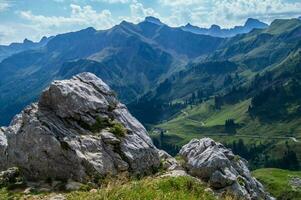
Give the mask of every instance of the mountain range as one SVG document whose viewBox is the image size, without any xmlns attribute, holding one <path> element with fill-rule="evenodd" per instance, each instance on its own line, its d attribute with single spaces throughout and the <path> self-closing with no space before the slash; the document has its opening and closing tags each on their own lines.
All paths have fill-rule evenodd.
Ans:
<svg viewBox="0 0 301 200">
<path fill-rule="evenodd" d="M 170 27 L 162 23 L 159 19 L 152 17 L 146 17 L 144 21 L 138 24 L 133 24 L 125 21 L 108 30 L 98 31 L 93 28 L 88 28 L 80 31 L 62 34 L 48 38 L 44 37 L 37 43 L 25 39 L 23 43 L 16 43 L 6 46 L 0 46 L 0 61 L 4 60 L 0 65 L 0 74 L 2 78 L 0 85 L 1 96 L 0 103 L 1 107 L 0 110 L 1 114 L 0 121 L 3 124 L 7 124 L 15 113 L 19 111 L 26 105 L 37 97 L 39 93 L 51 80 L 55 79 L 68 78 L 80 72 L 86 71 L 90 71 L 96 74 L 109 83 L 118 94 L 123 102 L 129 103 L 138 97 L 153 89 L 162 81 L 175 72 L 183 70 L 188 63 L 196 59 L 202 59 L 215 51 L 224 40 L 220 37 L 214 37 L 207 33 L 206 35 L 196 34 L 188 30 L 184 30 L 183 27 L 175 28 Z M 253 19 L 248 19 L 245 26 L 231 29 L 233 33 L 239 33 L 251 31 L 254 27 L 263 27 L 263 23 Z M 215 35 L 219 33 L 211 33 Z"/>
<path fill-rule="evenodd" d="M 228 37 L 232 37 L 239 34 L 247 33 L 253 30 L 254 29 L 264 29 L 268 27 L 268 24 L 262 22 L 256 19 L 250 18 L 249 17 L 243 26 L 236 26 L 232 28 L 228 29 L 223 29 L 219 26 L 217 25 L 213 25 L 209 28 L 202 28 L 195 26 L 194 26 L 189 23 L 187 25 L 180 27 L 183 29 L 181 30 L 187 31 L 198 34 L 209 35 L 216 37 L 220 37 L 224 38 Z"/>
<path fill-rule="evenodd" d="M 48 37 L 44 37 L 38 42 L 33 42 L 27 39 L 23 39 L 25 40 L 21 43 L 12 43 L 9 45 L 0 45 L 0 62 L 6 58 L 14 54 L 24 51 L 32 49 L 36 49 L 45 46 L 52 37 L 46 38 Z"/>
<path fill-rule="evenodd" d="M 189 61 L 198 57 L 205 56 L 209 53 L 213 52 L 221 43 L 222 39 L 204 35 L 198 35 L 184 31 L 179 28 L 172 28 L 165 25 L 151 22 L 148 19 L 136 25 L 125 21 L 108 30 L 98 31 L 93 28 L 89 28 L 79 31 L 58 35 L 52 38 L 45 46 L 38 49 L 32 49 L 15 54 L 2 61 L 0 65 L 0 74 L 2 78 L 0 82 L 0 91 L 1 117 L 0 121 L 7 123 L 15 113 L 37 97 L 40 91 L 48 85 L 51 80 L 71 77 L 71 76 L 80 72 L 89 71 L 94 73 L 111 85 L 114 90 L 118 93 L 123 102 L 127 103 L 151 89 L 158 83 L 170 74 L 183 68 Z"/>
<path fill-rule="evenodd" d="M 96 30 L 92 27 L 75 32 L 67 33 L 44 39 L 37 43 L 26 41 L 20 44 L 1 47 L 7 49 L 17 46 L 10 54 L 2 54 L 3 59 L 0 65 L 0 123 L 5 126 L 23 107 L 36 100 L 41 92 L 53 79 L 67 79 L 81 72 L 92 72 L 106 82 L 116 92 L 123 103 L 127 104 L 131 112 L 149 129 L 156 144 L 173 155 L 185 142 L 194 137 L 210 136 L 236 149 L 236 153 L 244 152 L 253 167 L 272 166 L 293 169 L 299 168 L 295 161 L 290 164 L 282 159 L 296 156 L 300 161 L 301 149 L 299 143 L 301 127 L 301 118 L 300 113 L 301 97 L 299 93 L 301 86 L 300 68 L 301 64 L 301 21 L 297 19 L 276 19 L 269 26 L 254 19 L 248 19 L 244 26 L 226 30 L 215 27 L 205 30 L 198 27 L 192 31 L 182 27 L 170 27 L 153 17 L 147 17 L 143 22 L 135 24 L 124 21 L 108 30 Z M 237 148 L 238 139 L 245 142 L 244 147 L 241 142 Z M 156 134 L 158 129 L 164 136 Z M 194 30 L 208 32 L 201 33 Z"/>
</svg>

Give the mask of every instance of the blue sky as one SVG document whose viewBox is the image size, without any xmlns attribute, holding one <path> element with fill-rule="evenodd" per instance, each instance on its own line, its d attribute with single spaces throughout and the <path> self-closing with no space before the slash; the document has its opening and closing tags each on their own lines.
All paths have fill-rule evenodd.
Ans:
<svg viewBox="0 0 301 200">
<path fill-rule="evenodd" d="M 151 15 L 159 18 L 165 23 L 171 26 L 179 26 L 189 23 L 203 27 L 208 27 L 212 24 L 217 24 L 223 27 L 230 27 L 243 24 L 248 17 L 256 18 L 268 23 L 277 18 L 291 18 L 301 16 L 301 0 L 0 0 L 0 44 L 6 44 L 17 41 L 21 41 L 26 38 L 36 41 L 43 36 L 48 36 L 66 32 L 73 31 L 92 26 L 98 29 L 107 29 L 125 20 L 136 23 L 140 22 L 147 16 Z"/>
</svg>

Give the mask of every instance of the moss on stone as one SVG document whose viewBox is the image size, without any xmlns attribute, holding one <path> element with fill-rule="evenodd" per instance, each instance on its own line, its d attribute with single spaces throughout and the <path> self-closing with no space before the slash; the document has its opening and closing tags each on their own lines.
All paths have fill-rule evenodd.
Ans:
<svg viewBox="0 0 301 200">
<path fill-rule="evenodd" d="M 126 129 L 121 123 L 117 122 L 113 122 L 113 124 L 111 128 L 110 127 L 110 132 L 119 137 L 123 137 L 127 134 L 127 130 Z"/>
</svg>

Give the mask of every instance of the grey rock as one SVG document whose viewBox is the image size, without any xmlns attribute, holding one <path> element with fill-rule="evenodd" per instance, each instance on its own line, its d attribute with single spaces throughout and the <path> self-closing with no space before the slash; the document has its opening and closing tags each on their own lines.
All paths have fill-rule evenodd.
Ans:
<svg viewBox="0 0 301 200">
<path fill-rule="evenodd" d="M 84 185 L 82 184 L 81 183 L 70 180 L 69 179 L 66 185 L 65 184 L 65 189 L 68 191 L 73 191 L 78 190 Z"/>
<path fill-rule="evenodd" d="M 5 134 L 4 135 L 4 131 L 7 129 L 3 127 L 0 127 L 0 169 L 4 169 L 6 167 L 7 163 L 7 153 L 6 155 L 7 150 L 7 146 L 8 146 L 7 142 L 7 138 Z"/>
<path fill-rule="evenodd" d="M 120 139 L 119 139 L 112 133 L 105 130 L 100 133 L 102 139 L 104 143 L 109 144 L 116 145 L 114 144 L 119 144 L 121 142 Z"/>
<path fill-rule="evenodd" d="M 216 170 L 211 176 L 209 182 L 210 186 L 214 188 L 223 188 L 233 184 L 236 180 L 236 176 L 230 172 L 230 170 L 226 168 L 223 172 Z"/>
<path fill-rule="evenodd" d="M 163 150 L 159 150 L 159 155 L 162 165 L 163 169 L 166 170 L 170 171 L 177 170 L 183 170 L 183 168 L 177 160 L 173 157 Z"/>
<path fill-rule="evenodd" d="M 59 194 L 57 195 L 50 196 L 49 200 L 65 200 L 67 199 L 63 196 L 65 195 Z"/>
<path fill-rule="evenodd" d="M 300 188 L 301 190 L 301 178 L 297 177 L 294 177 L 290 179 L 289 183 L 292 187 L 298 189 L 296 188 Z"/>
<path fill-rule="evenodd" d="M 216 142 L 209 138 L 202 138 L 201 140 L 194 139 L 184 146 L 182 148 L 179 153 L 185 161 L 185 167 L 190 175 L 197 177 L 209 183 L 210 187 L 211 187 L 220 193 L 230 193 L 240 199 L 274 199 L 265 192 L 263 186 L 253 177 L 252 177 L 245 160 L 233 154 L 232 151 L 226 148 L 221 144 Z"/>
<path fill-rule="evenodd" d="M 18 184 L 22 184 L 23 182 L 23 178 L 20 171 L 17 167 L 13 167 L 8 169 L 4 171 L 1 171 L 0 174 L 0 186 L 5 186 Z"/>
<path fill-rule="evenodd" d="M 26 188 L 23 192 L 25 194 L 29 194 L 35 191 L 35 189 L 31 187 Z"/>
<path fill-rule="evenodd" d="M 192 177 L 188 174 L 187 174 L 185 170 L 170 170 L 172 171 L 168 171 L 162 175 L 160 176 L 163 177 L 176 177 L 187 176 Z"/>
<path fill-rule="evenodd" d="M 92 189 L 88 192 L 93 193 L 97 193 L 98 192 L 97 189 Z"/>
<path fill-rule="evenodd" d="M 18 115 L 13 119 L 9 127 L 0 132 L 0 153 L 6 148 L 7 162 L 1 161 L 2 169 L 12 166 L 17 166 L 23 171 L 26 178 L 30 180 L 37 180 L 50 178 L 55 179 L 70 179 L 80 182 L 88 182 L 91 178 L 117 174 L 120 172 L 127 171 L 132 174 L 145 174 L 149 173 L 160 164 L 158 152 L 147 133 L 146 129 L 129 113 L 126 107 L 117 100 L 112 90 L 100 79 L 90 73 L 82 73 L 68 80 L 54 81 L 42 94 L 38 102 L 27 107 Z M 123 136 L 119 136 L 109 132 L 110 128 L 114 123 L 118 123 L 125 128 L 127 133 Z"/>
</svg>

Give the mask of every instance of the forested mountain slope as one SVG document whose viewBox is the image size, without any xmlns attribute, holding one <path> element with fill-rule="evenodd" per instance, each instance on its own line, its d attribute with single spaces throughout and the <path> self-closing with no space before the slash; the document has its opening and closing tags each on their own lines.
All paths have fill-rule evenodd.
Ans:
<svg viewBox="0 0 301 200">
<path fill-rule="evenodd" d="M 228 144 L 236 152 L 250 161 L 250 165 L 255 168 L 262 167 L 278 167 L 290 169 L 300 169 L 301 151 L 300 139 L 301 123 L 301 98 L 300 94 L 301 86 L 301 52 L 300 43 L 301 37 L 300 20 L 276 20 L 268 29 L 263 32 L 272 34 L 272 38 L 265 42 L 251 46 L 247 52 L 245 46 L 249 46 L 249 42 L 244 43 L 245 38 L 257 38 L 253 34 L 261 35 L 262 33 L 253 32 L 248 35 L 238 37 L 241 41 L 235 43 L 243 45 L 236 49 L 245 52 L 237 57 L 238 53 L 232 55 L 221 49 L 214 53 L 214 59 L 220 56 L 221 60 L 226 59 L 240 66 L 236 72 L 232 74 L 230 87 L 223 87 L 208 96 L 199 96 L 200 92 L 193 91 L 188 103 L 184 101 L 177 114 L 168 116 L 168 121 L 164 121 L 157 126 L 162 132 L 161 136 L 155 131 L 154 137 L 158 144 L 164 146 L 172 152 L 177 150 L 178 146 L 190 138 L 209 136 Z M 248 65 L 250 52 L 258 56 L 263 55 L 265 60 L 270 60 L 261 64 L 260 60 L 256 65 Z M 278 42 L 278 48 L 263 48 L 267 45 L 273 45 Z M 277 54 L 280 60 L 274 59 L 270 52 Z M 196 82 L 204 86 L 208 81 Z M 213 81 L 218 79 L 213 76 Z"/>
<path fill-rule="evenodd" d="M 206 57 L 196 59 L 194 63 L 190 63 L 186 68 L 165 80 L 155 89 L 151 91 L 130 106 L 139 119 L 145 123 L 154 123 L 166 119 L 166 115 L 162 118 L 160 115 L 155 118 L 151 114 L 150 116 L 141 114 L 146 110 L 150 112 L 156 109 L 156 112 L 164 113 L 168 112 L 172 114 L 190 102 L 198 102 L 203 99 L 207 99 L 218 94 L 223 95 L 229 93 L 233 89 L 237 89 L 241 87 L 249 87 L 253 79 L 258 75 L 262 75 L 273 69 L 278 76 L 284 76 L 284 71 L 298 69 L 299 50 L 301 39 L 301 21 L 296 19 L 290 20 L 275 20 L 268 29 L 260 30 L 255 30 L 247 34 L 240 35 L 224 40 L 216 51 L 210 55 Z M 247 95 L 248 98 L 252 97 L 259 89 L 254 87 L 252 93 Z M 264 83 L 259 88 L 269 86 Z"/>
<path fill-rule="evenodd" d="M 68 78 L 77 73 L 86 71 L 94 73 L 110 84 L 111 87 L 116 91 L 123 102 L 128 103 L 154 87 L 163 79 L 173 72 L 183 68 L 190 60 L 202 55 L 205 56 L 217 49 L 223 39 L 186 32 L 178 28 L 172 28 L 162 24 L 154 23 L 148 19 L 138 24 L 134 24 L 123 21 L 122 23 L 108 30 L 102 31 L 98 31 L 92 28 L 88 28 L 80 31 L 58 35 L 51 39 L 44 48 L 26 51 L 16 54 L 4 60 L 0 64 L 0 74 L 2 78 L 0 81 L 0 110 L 1 114 L 0 118 L 1 124 L 7 124 L 15 113 L 21 110 L 24 106 L 36 99 L 40 91 L 45 88 L 48 83 L 54 79 Z"/>
</svg>

